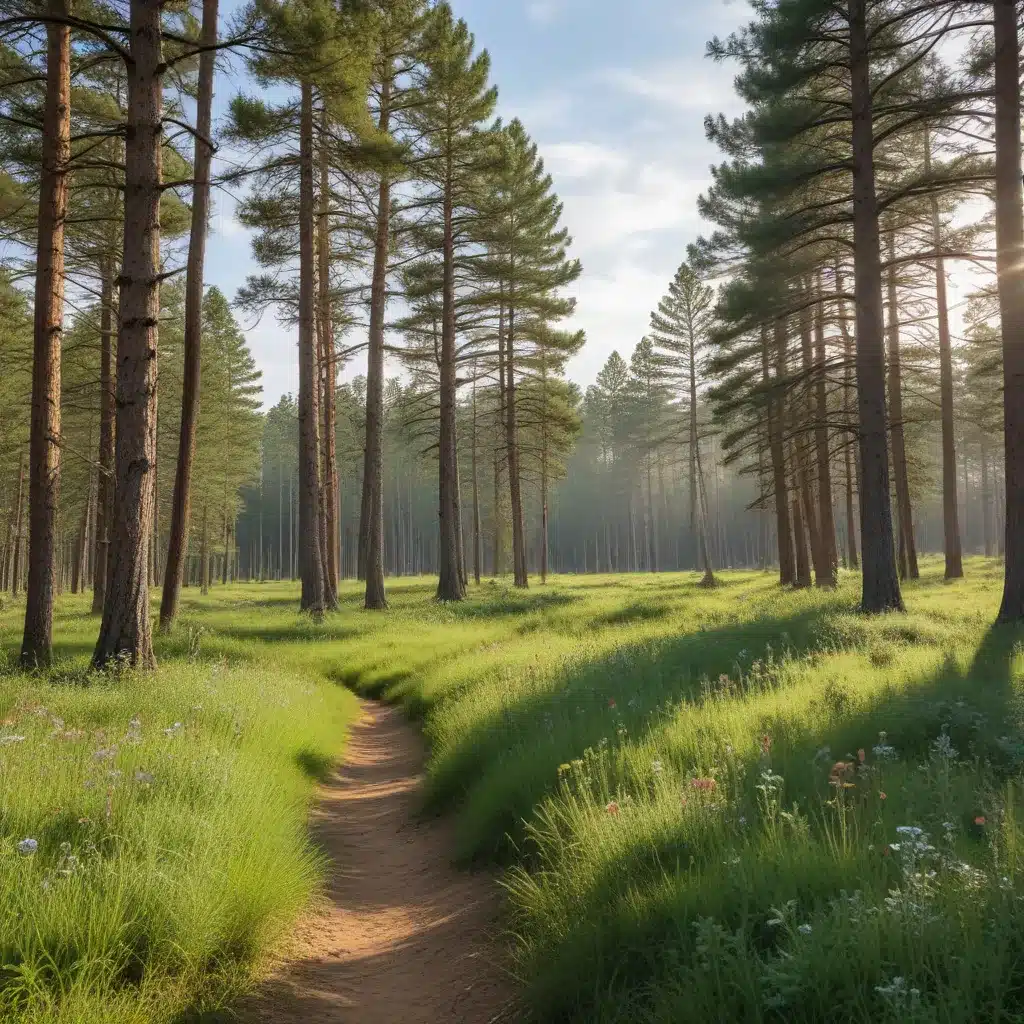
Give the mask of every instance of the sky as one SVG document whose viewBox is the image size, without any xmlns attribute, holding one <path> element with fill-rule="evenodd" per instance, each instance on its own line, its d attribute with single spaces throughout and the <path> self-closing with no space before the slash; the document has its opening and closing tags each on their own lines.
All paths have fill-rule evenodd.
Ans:
<svg viewBox="0 0 1024 1024">
<path fill-rule="evenodd" d="M 707 113 L 738 114 L 741 108 L 731 86 L 735 68 L 716 65 L 703 56 L 708 38 L 726 34 L 747 20 L 750 11 L 741 0 L 557 0 L 453 0 L 453 6 L 492 57 L 492 79 L 499 89 L 498 113 L 506 120 L 517 115 L 538 144 L 564 207 L 564 223 L 574 239 L 571 253 L 582 261 L 583 275 L 573 288 L 578 307 L 572 326 L 586 331 L 587 343 L 568 368 L 569 377 L 587 386 L 614 349 L 626 358 L 647 329 L 649 317 L 692 241 L 704 229 L 696 213 L 696 198 L 709 184 L 709 166 L 719 158 L 704 136 L 703 121 Z M 207 260 L 207 281 L 231 296 L 254 270 L 248 233 L 232 218 L 232 200 L 223 194 L 217 197 Z M 295 331 L 267 317 L 258 323 L 238 315 L 263 376 L 265 404 L 298 387 Z M 253 90 L 238 74 L 218 79 L 217 108 L 222 111 L 233 93 Z M 358 360 L 352 361 L 345 375 L 363 372 Z"/>
</svg>

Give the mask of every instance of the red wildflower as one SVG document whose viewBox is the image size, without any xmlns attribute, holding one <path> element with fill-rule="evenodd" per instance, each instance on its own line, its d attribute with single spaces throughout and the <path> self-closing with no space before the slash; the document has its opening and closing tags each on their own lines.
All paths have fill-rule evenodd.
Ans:
<svg viewBox="0 0 1024 1024">
<path fill-rule="evenodd" d="M 698 790 L 708 792 L 713 791 L 717 785 L 715 778 L 706 777 L 704 778 L 694 778 L 690 780 L 691 787 Z"/>
<path fill-rule="evenodd" d="M 761 737 L 761 747 L 762 753 L 766 755 L 770 754 L 772 743 L 770 735 L 766 734 Z"/>
<path fill-rule="evenodd" d="M 614 816 L 618 816 L 620 808 L 616 801 L 613 800 L 607 804 L 605 809 L 608 814 Z"/>
<path fill-rule="evenodd" d="M 614 698 L 609 698 L 608 703 L 608 707 L 611 709 L 615 709 L 617 705 Z"/>
<path fill-rule="evenodd" d="M 885 792 L 884 791 L 879 793 L 879 798 L 884 801 L 887 797 Z"/>
<path fill-rule="evenodd" d="M 974 820 L 974 824 L 978 826 L 984 826 L 986 823 L 986 817 L 978 815 Z"/>
<path fill-rule="evenodd" d="M 838 761 L 833 766 L 830 772 L 829 779 L 829 784 L 837 788 L 853 788 L 855 784 L 851 781 L 854 770 L 854 766 L 852 762 L 842 761 Z"/>
<path fill-rule="evenodd" d="M 859 763 L 863 764 L 866 759 L 866 754 L 864 748 L 859 748 L 857 754 Z"/>
</svg>

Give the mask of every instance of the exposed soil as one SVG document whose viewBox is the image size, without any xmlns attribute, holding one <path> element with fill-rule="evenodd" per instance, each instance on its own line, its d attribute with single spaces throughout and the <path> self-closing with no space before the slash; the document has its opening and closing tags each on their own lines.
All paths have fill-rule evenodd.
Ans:
<svg viewBox="0 0 1024 1024">
<path fill-rule="evenodd" d="M 327 909 L 300 924 L 287 958 L 242 1012 L 242 1020 L 272 1024 L 323 1022 L 329 1024 L 489 1024 L 511 1020 L 513 986 L 501 968 L 498 926 L 499 892 L 493 876 L 460 870 L 452 865 L 453 839 L 449 822 L 417 818 L 417 793 L 422 781 L 424 745 L 419 732 L 396 708 L 365 702 L 360 720 L 352 727 L 345 762 L 322 791 L 311 827 L 331 861 Z"/>
</svg>

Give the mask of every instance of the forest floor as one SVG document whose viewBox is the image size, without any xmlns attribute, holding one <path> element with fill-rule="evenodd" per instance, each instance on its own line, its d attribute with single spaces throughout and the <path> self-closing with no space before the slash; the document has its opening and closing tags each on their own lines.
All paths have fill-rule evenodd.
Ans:
<svg viewBox="0 0 1024 1024">
<path fill-rule="evenodd" d="M 343 584 L 340 610 L 317 623 L 300 615 L 293 583 L 242 584 L 183 594 L 183 620 L 172 638 L 158 638 L 158 672 L 97 678 L 85 668 L 98 626 L 82 597 L 63 596 L 56 621 L 58 666 L 40 678 L 13 669 L 23 604 L 0 608 L 0 770 L 0 1018 L 26 1024 L 204 1024 L 234 1009 L 275 1021 L 304 1000 L 304 1019 L 416 1020 L 483 1022 L 510 1015 L 583 1024 L 961 1022 L 1024 1019 L 1024 630 L 994 626 L 1002 568 L 996 560 L 968 559 L 965 580 L 944 582 L 939 559 L 923 559 L 921 580 L 905 585 L 906 614 L 865 618 L 857 613 L 859 577 L 844 572 L 836 591 L 781 591 L 772 573 L 725 571 L 710 592 L 690 573 L 560 577 L 524 592 L 488 580 L 458 606 L 437 605 L 432 578 L 389 580 L 389 612 L 365 613 L 354 581 Z M 399 1004 L 410 978 L 426 973 L 439 984 Z M 384 701 L 362 719 L 355 694 Z"/>
<path fill-rule="evenodd" d="M 417 815 L 425 755 L 421 734 L 396 708 L 364 701 L 350 735 L 343 764 L 321 788 L 311 826 L 316 843 L 329 859 L 326 905 L 301 923 L 273 975 L 240 1010 L 241 1020 L 272 1024 L 485 1024 L 506 1020 L 512 1007 L 512 985 L 502 966 L 500 890 L 490 873 L 461 871 L 454 866 L 450 821 L 425 821 Z"/>
</svg>

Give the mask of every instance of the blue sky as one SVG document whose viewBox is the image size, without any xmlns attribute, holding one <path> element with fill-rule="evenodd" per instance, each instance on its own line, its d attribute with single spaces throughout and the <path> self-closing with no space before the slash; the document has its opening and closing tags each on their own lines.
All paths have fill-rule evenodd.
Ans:
<svg viewBox="0 0 1024 1024">
<path fill-rule="evenodd" d="M 588 385 L 614 348 L 626 357 L 646 330 L 649 315 L 701 225 L 695 211 L 696 198 L 708 183 L 708 167 L 717 157 L 703 136 L 703 116 L 710 112 L 739 112 L 731 85 L 734 69 L 715 65 L 702 56 L 708 37 L 729 32 L 749 16 L 744 2 L 686 0 L 570 0 L 453 0 L 454 7 L 492 57 L 493 79 L 499 88 L 499 113 L 506 119 L 517 115 L 537 141 L 565 206 L 564 222 L 574 238 L 573 254 L 583 261 L 583 276 L 573 289 L 579 303 L 574 324 L 587 330 L 588 343 L 570 366 L 570 377 Z M 252 268 L 247 232 L 232 221 L 230 200 L 217 199 L 207 267 L 207 283 L 219 285 L 230 298 Z M 265 400 L 270 404 L 298 383 L 294 333 L 267 318 L 259 324 L 243 323 L 256 358 L 264 373 Z M 218 108 L 246 84 L 241 78 L 224 76 L 218 80 Z M 362 372 L 355 360 L 345 374 Z"/>
</svg>

